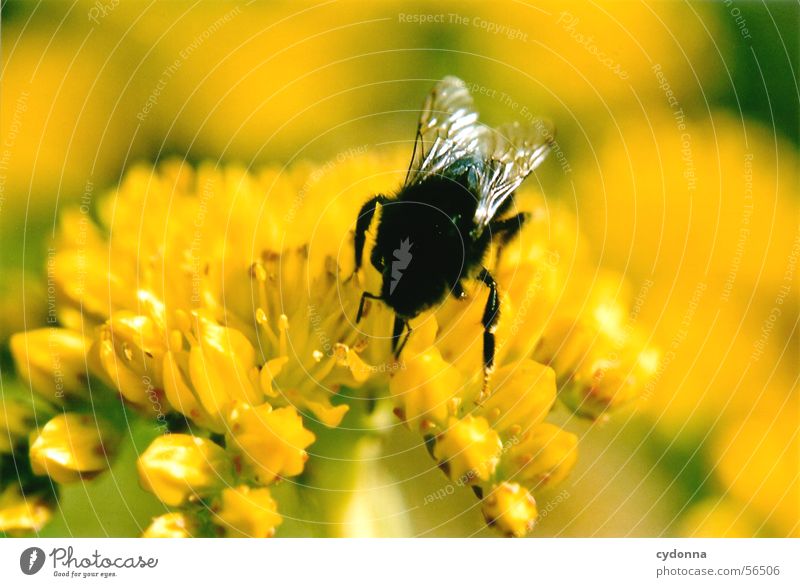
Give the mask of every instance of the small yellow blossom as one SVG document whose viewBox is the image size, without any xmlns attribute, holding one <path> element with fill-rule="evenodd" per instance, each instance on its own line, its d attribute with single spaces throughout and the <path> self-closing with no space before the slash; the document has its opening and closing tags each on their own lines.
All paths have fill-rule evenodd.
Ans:
<svg viewBox="0 0 800 587">
<path fill-rule="evenodd" d="M 241 467 L 242 474 L 249 476 L 261 483 L 268 484 L 279 478 L 293 476 L 300 474 L 308 457 L 305 449 L 314 442 L 316 436 L 303 427 L 303 420 L 293 406 L 274 409 L 267 403 L 254 407 L 239 402 L 231 412 L 227 437 L 228 448 L 237 453 L 237 467 Z"/>
<path fill-rule="evenodd" d="M 389 388 L 392 396 L 398 406 L 397 413 L 409 426 L 425 432 L 435 427 L 443 427 L 452 413 L 452 401 L 461 390 L 463 379 L 457 371 L 442 358 L 439 350 L 433 347 L 411 357 L 390 380 Z"/>
<path fill-rule="evenodd" d="M 480 411 L 504 439 L 518 436 L 527 429 L 545 419 L 556 400 L 556 383 L 554 370 L 529 359 L 516 363 L 506 364 L 496 371 L 492 378 L 493 390 L 491 394 L 480 406 Z"/>
<path fill-rule="evenodd" d="M 58 483 L 68 483 L 83 479 L 91 479 L 109 467 L 119 440 L 118 433 L 106 422 L 91 415 L 70 413 L 55 416 L 38 431 L 32 434 L 30 442 L 30 458 L 32 471 L 38 475 L 48 475 Z"/>
<path fill-rule="evenodd" d="M 196 325 L 197 344 L 193 345 L 189 354 L 189 369 L 193 383 L 203 406 L 211 414 L 226 414 L 235 400 L 253 404 L 261 403 L 263 396 L 258 384 L 258 370 L 256 364 L 256 350 L 242 333 L 237 330 L 220 326 L 203 317 L 198 317 Z"/>
<path fill-rule="evenodd" d="M 54 508 L 54 501 L 40 494 L 22 495 L 18 486 L 13 483 L 0 494 L 0 533 L 6 533 L 12 536 L 23 535 L 30 532 L 37 532 L 43 528 L 52 517 Z"/>
<path fill-rule="evenodd" d="M 95 373 L 116 388 L 129 403 L 140 409 L 146 409 L 157 403 L 164 405 L 160 400 L 163 396 L 162 372 L 163 356 L 166 349 L 161 329 L 152 318 L 125 311 L 121 311 L 114 314 L 111 318 L 100 330 L 97 352 L 99 363 Z"/>
<path fill-rule="evenodd" d="M 153 493 L 164 503 L 170 506 L 180 506 L 196 498 L 203 498 L 233 483 L 233 467 L 230 459 L 223 448 L 210 440 L 185 434 L 171 434 L 161 436 L 155 439 L 137 461 L 140 482 L 145 489 Z"/>
<path fill-rule="evenodd" d="M 190 538 L 200 535 L 200 521 L 194 516 L 180 512 L 172 512 L 154 518 L 149 526 L 145 530 L 142 535 L 143 538 Z"/>
<path fill-rule="evenodd" d="M 647 349 L 636 357 L 608 358 L 590 359 L 580 366 L 570 382 L 562 389 L 561 398 L 564 403 L 580 415 L 594 419 L 602 417 L 610 410 L 620 408 L 638 397 L 644 389 L 647 382 L 656 372 L 658 367 L 658 358 L 654 351 Z"/>
<path fill-rule="evenodd" d="M 578 440 L 576 436 L 552 424 L 545 422 L 536 426 L 526 434 L 518 444 L 513 445 L 503 457 L 501 466 L 507 477 L 534 489 L 557 484 L 567 476 L 574 466 L 578 455 Z"/>
<path fill-rule="evenodd" d="M 259 370 L 256 364 L 256 351 L 250 342 L 240 331 L 218 325 L 207 316 L 195 313 L 191 317 L 183 311 L 177 314 L 179 330 L 173 330 L 169 342 L 170 350 L 163 356 L 164 389 L 171 406 L 200 425 L 222 434 L 226 427 L 225 419 L 236 401 L 260 403 L 264 397 L 259 381 Z"/>
<path fill-rule="evenodd" d="M 538 513 L 535 499 L 525 488 L 516 483 L 504 482 L 493 487 L 490 492 L 482 501 L 482 511 L 488 525 L 495 527 L 506 536 L 522 537 L 533 529 Z"/>
<path fill-rule="evenodd" d="M 219 525 L 225 537 L 243 537 L 264 538 L 273 536 L 276 528 L 282 521 L 282 517 L 278 514 L 276 501 L 271 497 L 270 491 L 265 488 L 252 488 L 245 485 L 237 487 L 225 489 L 218 500 L 212 506 L 213 520 Z"/>
<path fill-rule="evenodd" d="M 499 435 L 489 424 L 485 418 L 468 415 L 461 419 L 450 418 L 447 428 L 437 436 L 433 451 L 435 457 L 442 465 L 452 480 L 462 480 L 466 485 L 488 480 L 494 472 L 499 461 L 502 445 Z"/>
<path fill-rule="evenodd" d="M 13 335 L 10 340 L 10 347 L 18 372 L 22 378 L 29 382 L 33 390 L 52 403 L 61 404 L 67 398 L 86 398 L 88 393 L 87 356 L 90 342 L 78 333 L 65 329 L 52 327 L 39 329 Z"/>
</svg>

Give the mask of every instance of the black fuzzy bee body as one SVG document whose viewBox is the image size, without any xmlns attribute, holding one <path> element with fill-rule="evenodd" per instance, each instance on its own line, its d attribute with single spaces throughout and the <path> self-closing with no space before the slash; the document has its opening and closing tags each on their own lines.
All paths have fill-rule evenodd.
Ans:
<svg viewBox="0 0 800 587">
<path fill-rule="evenodd" d="M 477 202 L 464 183 L 444 178 L 431 178 L 423 182 L 402 190 L 395 199 L 386 201 L 382 206 L 373 256 L 381 267 L 383 276 L 381 297 L 402 319 L 409 320 L 442 301 L 449 293 L 457 289 L 461 280 L 475 275 L 491 242 L 489 234 L 485 232 L 476 239 L 469 236 L 473 227 L 472 220 Z"/>
<path fill-rule="evenodd" d="M 544 159 L 552 141 L 552 129 L 540 120 L 525 126 L 516 123 L 493 130 L 478 124 L 471 98 L 463 81 L 449 76 L 436 85 L 426 100 L 420 120 L 411 164 L 404 184 L 394 197 L 376 195 L 362 206 L 356 223 L 355 240 L 355 271 L 361 267 L 366 236 L 378 204 L 381 211 L 370 262 L 383 275 L 380 294 L 364 292 L 356 321 L 361 319 L 366 299 L 382 300 L 396 312 L 393 343 L 398 356 L 410 334 L 408 321 L 440 303 L 450 294 L 460 299 L 464 297 L 463 281 L 475 279 L 485 284 L 489 292 L 482 320 L 484 331 L 484 369 L 486 383 L 494 361 L 494 332 L 500 309 L 496 283 L 482 263 L 493 241 L 507 242 L 515 236 L 528 216 L 524 212 L 502 219 L 512 205 L 514 192 L 529 173 Z M 407 334 L 401 343 L 399 338 L 407 328 Z"/>
</svg>

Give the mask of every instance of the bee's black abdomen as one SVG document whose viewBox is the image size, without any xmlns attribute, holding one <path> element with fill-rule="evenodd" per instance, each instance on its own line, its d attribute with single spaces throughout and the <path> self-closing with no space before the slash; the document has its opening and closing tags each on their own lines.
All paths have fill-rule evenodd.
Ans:
<svg viewBox="0 0 800 587">
<path fill-rule="evenodd" d="M 442 301 L 462 278 L 474 276 L 489 245 L 489 235 L 476 239 L 472 235 L 472 221 L 477 200 L 463 182 L 442 178 L 430 178 L 422 182 L 405 188 L 394 199 L 383 204 L 375 248 L 384 263 L 382 296 L 386 303 L 402 316 L 410 318 Z"/>
</svg>

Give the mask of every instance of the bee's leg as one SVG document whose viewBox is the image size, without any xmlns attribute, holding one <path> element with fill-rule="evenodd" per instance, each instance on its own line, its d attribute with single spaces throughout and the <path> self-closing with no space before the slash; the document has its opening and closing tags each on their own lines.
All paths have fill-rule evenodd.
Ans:
<svg viewBox="0 0 800 587">
<path fill-rule="evenodd" d="M 453 286 L 451 291 L 451 295 L 455 298 L 459 300 L 466 299 L 467 295 L 463 287 L 460 282 L 456 282 Z"/>
<path fill-rule="evenodd" d="M 407 321 L 395 315 L 394 327 L 393 325 L 392 348 L 396 359 L 398 359 L 411 334 L 412 329 Z M 398 342 L 404 330 L 408 329 L 406 333 L 402 341 L 398 346 Z"/>
<path fill-rule="evenodd" d="M 488 224 L 492 235 L 498 237 L 498 244 L 495 259 L 495 267 L 499 264 L 503 248 L 506 245 L 514 239 L 520 231 L 526 222 L 530 220 L 531 214 L 527 212 L 522 212 L 514 216 L 506 219 L 494 221 Z"/>
<path fill-rule="evenodd" d="M 360 301 L 357 315 L 356 319 L 356 323 L 360 322 L 360 321 L 363 316 L 366 298 L 378 300 L 382 299 L 381 296 L 370 293 L 365 291 L 362 295 Z"/>
<path fill-rule="evenodd" d="M 531 216 L 530 212 L 521 212 L 516 215 L 502 220 L 496 220 L 489 223 L 489 228 L 492 234 L 498 236 L 504 245 L 514 239 L 524 225 L 530 220 Z"/>
<path fill-rule="evenodd" d="M 396 355 L 400 353 L 397 352 L 398 346 L 398 342 L 405 328 L 405 322 L 403 319 L 396 315 L 394 319 L 393 327 L 392 342 L 392 350 Z"/>
<path fill-rule="evenodd" d="M 487 396 L 490 374 L 494 370 L 495 338 L 494 334 L 500 314 L 500 302 L 496 282 L 489 272 L 483 267 L 477 278 L 489 288 L 489 293 L 483 315 L 482 320 L 482 324 L 484 328 L 483 345 L 484 379 L 479 401 L 480 404 Z"/>
<path fill-rule="evenodd" d="M 356 224 L 354 241 L 355 257 L 354 275 L 361 268 L 363 257 L 363 251 L 366 240 L 366 233 L 371 223 L 378 203 L 383 204 L 389 199 L 386 196 L 379 194 L 367 201 L 361 208 L 359 212 Z"/>
</svg>

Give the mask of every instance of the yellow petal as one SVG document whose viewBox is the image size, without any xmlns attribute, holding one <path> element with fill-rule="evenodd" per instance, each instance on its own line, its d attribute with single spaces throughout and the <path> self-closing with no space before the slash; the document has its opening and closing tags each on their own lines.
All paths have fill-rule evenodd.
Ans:
<svg viewBox="0 0 800 587">
<path fill-rule="evenodd" d="M 178 358 L 174 352 L 170 351 L 164 354 L 164 363 L 163 374 L 165 395 L 171 406 L 200 426 L 208 428 L 215 432 L 220 433 L 224 432 L 224 419 L 218 415 L 214 418 L 203 408 L 197 398 L 193 389 L 189 386 L 185 374 L 188 370 L 188 361 L 184 357 Z M 179 360 L 184 364 L 183 368 L 179 366 Z"/>
<path fill-rule="evenodd" d="M 246 403 L 260 403 L 264 395 L 252 379 L 255 366 L 255 350 L 243 334 L 235 329 L 220 326 L 204 318 L 199 318 L 198 344 L 191 347 L 189 362 L 189 368 L 192 384 L 204 409 L 213 416 L 226 413 L 234 401 L 242 401 Z"/>
<path fill-rule="evenodd" d="M 262 392 L 269 397 L 278 397 L 278 391 L 274 389 L 272 384 L 274 380 L 280 373 L 289 360 L 289 357 L 280 357 L 267 361 L 260 371 L 260 383 Z"/>
<path fill-rule="evenodd" d="M 296 476 L 302 472 L 307 456 L 305 449 L 314 442 L 315 436 L 303 427 L 302 419 L 293 406 L 273 409 L 267 404 L 255 407 L 238 402 L 230 414 L 227 441 L 228 449 L 237 453 L 243 473 L 264 484 L 270 483 L 280 477 Z"/>
</svg>

